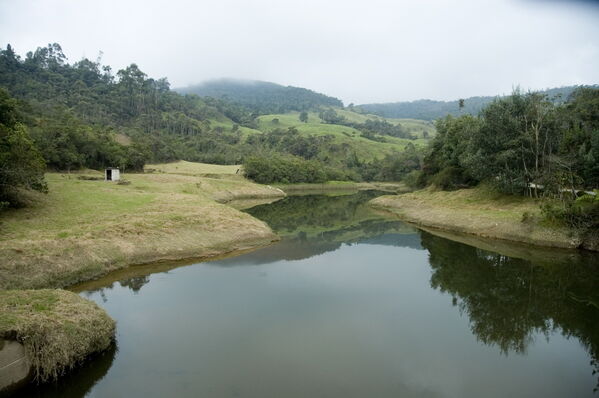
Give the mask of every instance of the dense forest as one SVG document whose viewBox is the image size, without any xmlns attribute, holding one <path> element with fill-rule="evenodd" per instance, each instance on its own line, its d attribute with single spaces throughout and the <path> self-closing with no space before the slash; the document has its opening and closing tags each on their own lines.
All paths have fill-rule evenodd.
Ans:
<svg viewBox="0 0 599 398">
<path fill-rule="evenodd" d="M 456 116 L 460 116 L 465 114 L 478 115 L 482 109 L 494 101 L 498 97 L 488 96 L 477 96 L 464 99 L 452 101 L 440 101 L 425 99 L 407 102 L 364 104 L 355 108 L 364 112 L 390 118 L 410 118 L 426 120 L 435 120 L 449 115 Z M 546 95 L 548 99 L 557 104 L 564 103 L 579 86 L 566 86 L 568 87 L 554 88 L 540 91 L 540 94 Z M 599 86 L 591 86 L 597 88 Z"/>
<path fill-rule="evenodd" d="M 331 97 L 303 88 L 288 86 L 284 86 L 269 82 L 227 79 L 219 79 L 192 86 L 176 89 L 181 94 L 196 94 L 203 97 L 212 97 L 226 100 L 245 107 L 256 114 L 270 114 L 285 113 L 291 111 L 304 111 L 316 109 L 321 106 L 328 106 L 343 107 L 342 102 L 336 98 Z"/>
<path fill-rule="evenodd" d="M 312 174 L 306 171 L 315 166 L 320 170 L 329 170 L 327 178 L 359 180 L 398 175 L 391 170 L 399 154 L 365 164 L 347 147 L 336 143 L 331 135 L 302 135 L 292 128 L 257 132 L 256 112 L 241 105 L 224 100 L 190 94 L 182 95 L 171 90 L 167 78 L 155 79 L 149 77 L 135 64 L 114 72 L 98 60 L 83 59 L 71 64 L 58 44 L 51 44 L 20 57 L 10 45 L 0 52 L 0 79 L 2 115 L 0 202 L 15 204 L 14 186 L 44 190 L 43 173 L 45 169 L 67 171 L 83 168 L 100 169 L 107 166 L 115 166 L 127 171 L 141 170 L 146 162 L 163 162 L 181 159 L 223 164 L 239 164 L 250 157 L 268 162 L 276 157 L 284 163 L 307 168 L 296 175 L 306 176 L 301 182 L 321 180 L 321 173 Z M 318 104 L 341 105 L 338 100 L 305 89 L 285 88 L 281 94 L 269 100 L 284 105 L 284 109 L 314 109 Z M 329 107 L 320 112 L 332 123 L 336 120 L 363 132 L 365 138 L 383 142 L 382 135 L 410 136 L 399 127 L 379 120 L 361 124 L 347 122 Z M 16 160 L 17 154 L 31 154 L 31 158 Z M 332 163 L 331 154 L 337 153 L 335 158 L 343 160 Z M 287 177 L 279 176 L 273 180 L 286 181 Z M 21 171 L 27 162 L 29 174 Z"/>
<path fill-rule="evenodd" d="M 599 88 L 581 86 L 556 102 L 554 94 L 514 92 L 511 96 L 495 98 L 476 115 L 447 116 L 436 121 L 437 134 L 426 149 L 408 142 L 401 151 L 392 150 L 366 160 L 356 154 L 356 147 L 338 140 L 352 134 L 302 134 L 298 130 L 309 119 L 307 111 L 299 112 L 298 125 L 284 128 L 272 121 L 269 128 L 258 132 L 257 110 L 221 99 L 190 94 L 182 95 L 171 90 L 167 80 L 149 78 L 134 64 L 116 72 L 96 61 L 86 59 L 70 64 L 57 43 L 20 56 L 9 46 L 0 52 L 0 206 L 16 205 L 19 188 L 47 190 L 42 176 L 46 169 L 66 171 L 82 168 L 98 169 L 115 165 L 127 171 L 141 170 L 146 162 L 162 162 L 180 159 L 225 164 L 244 163 L 247 176 L 258 182 L 321 182 L 329 180 L 380 181 L 404 181 L 414 186 L 434 185 L 443 189 L 465 188 L 486 181 L 506 193 L 570 198 L 569 204 L 561 209 L 546 209 L 548 216 L 589 228 L 595 223 L 586 216 L 598 206 L 574 199 L 579 191 L 599 188 Z M 328 124 L 359 130 L 356 146 L 372 140 L 383 146 L 390 140 L 415 138 L 400 125 L 351 113 L 331 106 L 313 107 L 322 123 L 318 129 Z M 306 90 L 292 90 L 285 107 L 306 107 L 321 104 L 338 105 L 337 100 Z M 256 97 L 267 98 L 267 94 L 258 90 Z"/>
<path fill-rule="evenodd" d="M 565 103 L 557 105 L 544 94 L 515 92 L 510 96 L 496 99 L 483 109 L 479 116 L 465 115 L 458 117 L 448 116 L 436 122 L 437 134 L 430 143 L 421 171 L 412 172 L 410 181 L 418 186 L 434 185 L 443 189 L 453 189 L 473 186 L 484 182 L 507 194 L 561 199 L 561 206 L 549 201 L 544 205 L 543 212 L 548 220 L 565 223 L 574 228 L 594 233 L 599 233 L 599 196 L 595 193 L 584 193 L 599 189 L 599 89 L 582 87 L 574 91 Z"/>
</svg>

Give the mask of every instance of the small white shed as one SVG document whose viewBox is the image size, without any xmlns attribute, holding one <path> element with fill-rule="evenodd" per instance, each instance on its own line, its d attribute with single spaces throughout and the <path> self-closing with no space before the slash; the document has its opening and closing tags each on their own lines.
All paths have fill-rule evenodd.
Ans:
<svg viewBox="0 0 599 398">
<path fill-rule="evenodd" d="M 105 169 L 105 181 L 118 181 L 120 178 L 120 172 L 119 168 L 114 168 L 110 167 Z"/>
</svg>

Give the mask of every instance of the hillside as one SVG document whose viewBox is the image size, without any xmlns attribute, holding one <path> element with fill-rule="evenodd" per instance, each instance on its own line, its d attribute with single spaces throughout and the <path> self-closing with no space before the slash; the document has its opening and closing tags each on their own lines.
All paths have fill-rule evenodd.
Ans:
<svg viewBox="0 0 599 398">
<path fill-rule="evenodd" d="M 257 118 L 258 129 L 264 132 L 292 128 L 297 130 L 300 136 L 307 137 L 319 137 L 327 143 L 328 151 L 322 153 L 323 160 L 339 163 L 355 153 L 359 159 L 365 161 L 371 161 L 377 158 L 381 158 L 394 152 L 401 152 L 409 142 L 423 147 L 427 140 L 422 139 L 410 140 L 410 139 L 388 136 L 375 136 L 375 141 L 366 134 L 356 128 L 345 125 L 325 123 L 315 112 L 308 112 L 308 122 L 300 122 L 298 111 L 284 114 L 276 114 L 262 115 Z M 348 117 L 358 119 L 361 115 L 353 112 L 337 110 L 338 113 Z"/>
<path fill-rule="evenodd" d="M 227 165 L 239 165 L 251 158 L 261 158 L 257 164 L 270 163 L 276 157 L 284 164 L 300 168 L 289 172 L 295 180 L 302 170 L 326 170 L 325 175 L 295 182 L 319 182 L 323 179 L 363 181 L 397 181 L 405 174 L 417 168 L 423 155 L 422 149 L 426 140 L 434 135 L 434 128 L 430 122 L 411 119 L 390 119 L 358 112 L 353 107 L 343 108 L 341 101 L 306 89 L 280 86 L 272 83 L 219 81 L 205 86 L 224 90 L 242 100 L 237 102 L 224 93 L 221 98 L 203 97 L 193 94 L 181 94 L 172 90 L 166 78 L 155 79 L 147 76 L 135 63 L 114 73 L 109 67 L 85 58 L 71 64 L 57 43 L 27 53 L 23 59 L 9 46 L 0 52 L 0 108 L 7 109 L 6 125 L 22 146 L 36 149 L 5 150 L 9 153 L 31 153 L 32 157 L 26 161 L 36 165 L 36 180 L 29 178 L 23 187 L 44 190 L 43 170 L 66 171 L 118 167 L 127 172 L 142 171 L 147 163 L 162 163 L 182 160 Z M 0 192 L 0 202 L 16 205 L 17 192 Z M 22 175 L 19 164 L 26 159 L 9 162 L 9 175 Z M 268 182 L 286 182 L 285 178 Z"/>
<path fill-rule="evenodd" d="M 281 113 L 292 111 L 303 111 L 315 109 L 321 106 L 330 106 L 343 107 L 342 102 L 335 98 L 318 93 L 308 89 L 290 86 L 284 86 L 270 82 L 232 79 L 221 79 L 205 82 L 200 84 L 176 89 L 177 92 L 184 94 L 194 94 L 204 97 L 211 97 L 226 100 L 243 106 L 258 114 Z"/>
<path fill-rule="evenodd" d="M 411 118 L 425 120 L 434 120 L 450 114 L 456 116 L 463 114 L 469 114 L 476 115 L 487 105 L 499 96 L 477 96 L 464 99 L 464 107 L 460 109 L 459 104 L 459 100 L 449 101 L 440 101 L 425 99 L 407 102 L 383 103 L 364 104 L 357 107 L 364 112 L 370 113 L 389 118 Z M 565 87 L 555 88 L 539 91 L 547 95 L 553 102 L 558 103 L 565 102 L 578 86 L 567 86 Z M 591 87 L 599 87 L 595 85 Z"/>
</svg>

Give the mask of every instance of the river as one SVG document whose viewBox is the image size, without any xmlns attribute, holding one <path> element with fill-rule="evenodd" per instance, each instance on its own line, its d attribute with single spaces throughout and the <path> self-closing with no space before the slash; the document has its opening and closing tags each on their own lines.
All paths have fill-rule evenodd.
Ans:
<svg viewBox="0 0 599 398">
<path fill-rule="evenodd" d="M 283 240 L 271 246 L 237 256 L 198 263 L 169 263 L 131 268 L 75 288 L 81 295 L 100 304 L 117 322 L 117 344 L 109 351 L 96 356 L 58 382 L 27 389 L 22 396 L 39 397 L 345 397 L 452 397 L 593 397 L 597 381 L 599 345 L 599 263 L 595 254 L 542 250 L 508 245 L 472 246 L 425 232 L 370 209 L 365 203 L 379 192 L 362 192 L 351 195 L 299 195 L 245 210 L 268 223 Z"/>
</svg>

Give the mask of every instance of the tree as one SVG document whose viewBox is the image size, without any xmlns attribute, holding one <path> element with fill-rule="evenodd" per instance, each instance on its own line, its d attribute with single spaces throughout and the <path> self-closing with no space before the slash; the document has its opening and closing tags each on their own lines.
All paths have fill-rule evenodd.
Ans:
<svg viewBox="0 0 599 398">
<path fill-rule="evenodd" d="M 308 121 L 308 113 L 306 111 L 302 111 L 299 115 L 299 120 L 304 123 L 307 123 Z"/>
<path fill-rule="evenodd" d="M 44 178 L 45 165 L 43 159 L 30 138 L 25 127 L 19 120 L 16 110 L 16 101 L 12 99 L 5 89 L 0 88 L 0 208 L 20 205 L 22 201 L 20 189 L 29 189 L 47 193 L 47 188 Z"/>
</svg>

